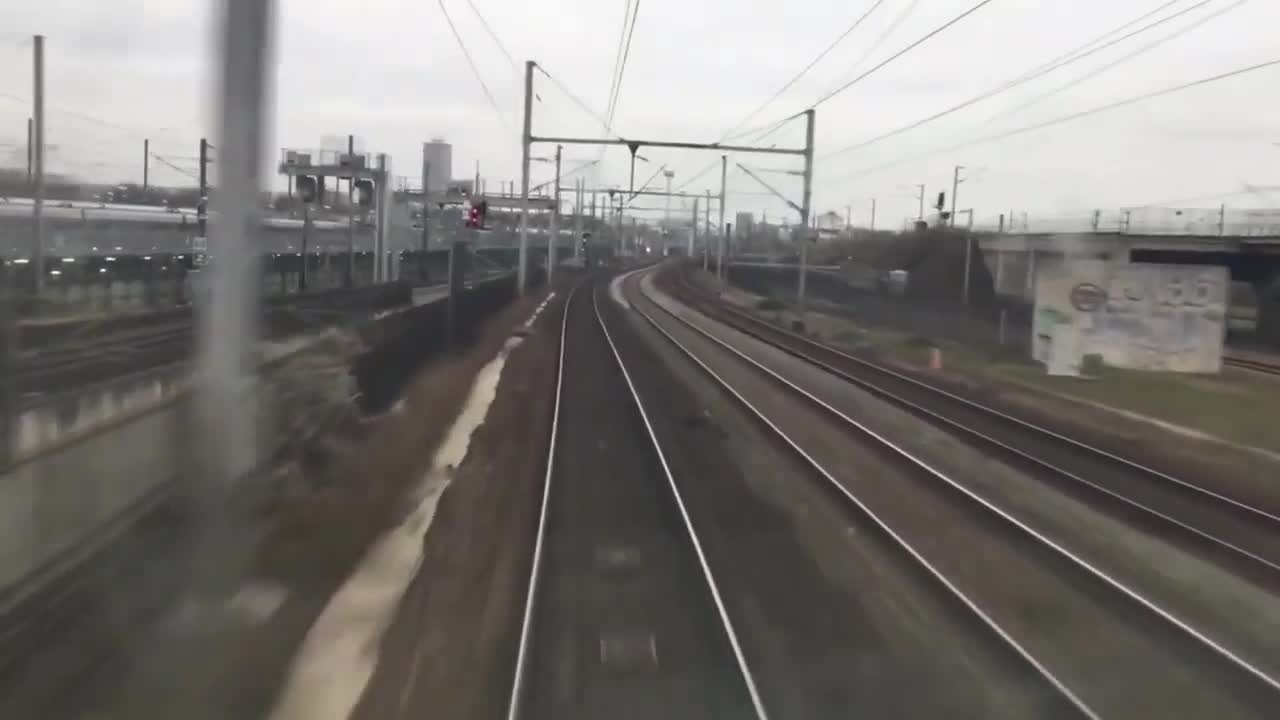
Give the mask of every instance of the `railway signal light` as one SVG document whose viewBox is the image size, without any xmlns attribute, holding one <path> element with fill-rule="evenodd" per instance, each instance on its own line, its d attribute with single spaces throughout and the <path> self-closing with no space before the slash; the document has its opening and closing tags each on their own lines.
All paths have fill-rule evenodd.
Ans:
<svg viewBox="0 0 1280 720">
<path fill-rule="evenodd" d="M 466 223 L 467 228 L 483 229 L 487 213 L 487 202 L 481 201 L 470 206 Z"/>
<path fill-rule="evenodd" d="M 360 180 L 355 183 L 356 198 L 359 205 L 365 207 L 372 205 L 374 191 L 372 180 Z"/>
<path fill-rule="evenodd" d="M 315 176 L 298 176 L 296 180 L 297 192 L 302 202 L 309 203 L 316 200 L 317 192 L 317 182 Z"/>
</svg>

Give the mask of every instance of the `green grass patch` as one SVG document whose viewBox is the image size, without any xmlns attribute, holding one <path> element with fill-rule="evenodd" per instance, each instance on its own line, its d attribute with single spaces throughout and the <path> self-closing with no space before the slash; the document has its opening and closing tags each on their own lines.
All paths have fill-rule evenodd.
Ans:
<svg viewBox="0 0 1280 720">
<path fill-rule="evenodd" d="M 1239 443 L 1280 452 L 1280 382 L 1235 372 L 1220 375 L 1178 374 L 1119 369 L 1102 366 L 1095 368 L 1088 379 L 1048 376 L 1038 366 L 993 365 L 987 369 L 992 375 L 1027 385 L 1145 415 Z"/>
</svg>

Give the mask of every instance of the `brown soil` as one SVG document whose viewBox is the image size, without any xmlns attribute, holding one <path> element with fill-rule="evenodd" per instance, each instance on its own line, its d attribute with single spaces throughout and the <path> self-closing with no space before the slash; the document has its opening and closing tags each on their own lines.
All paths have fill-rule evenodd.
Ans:
<svg viewBox="0 0 1280 720">
<path fill-rule="evenodd" d="M 263 511 L 264 536 L 256 551 L 250 577 L 281 584 L 288 592 L 285 602 L 262 624 L 221 627 L 194 637 L 165 641 L 130 659 L 89 693 L 94 717 L 215 719 L 264 717 L 268 713 L 298 645 L 327 602 L 377 537 L 407 511 L 406 494 L 428 465 L 432 451 L 452 423 L 468 393 L 472 379 L 547 293 L 544 289 L 514 303 L 483 324 L 470 348 L 422 368 L 406 393 L 402 409 L 367 421 L 349 436 L 314 491 L 294 495 Z M 523 370 L 518 362 L 503 375 L 518 376 Z"/>
</svg>

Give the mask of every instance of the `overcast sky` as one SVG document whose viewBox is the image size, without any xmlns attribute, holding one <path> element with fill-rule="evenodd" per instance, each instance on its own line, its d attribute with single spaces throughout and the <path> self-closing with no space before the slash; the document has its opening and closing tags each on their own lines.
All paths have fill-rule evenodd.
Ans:
<svg viewBox="0 0 1280 720">
<path fill-rule="evenodd" d="M 996 0 L 818 107 L 815 207 L 820 211 L 852 207 L 855 221 L 865 225 L 872 197 L 878 200 L 878 225 L 894 225 L 915 212 L 915 184 L 927 184 L 929 199 L 950 186 L 953 165 L 967 166 L 959 203 L 985 218 L 1010 209 L 1039 216 L 1085 214 L 1092 208 L 1157 203 L 1280 207 L 1280 192 L 1246 192 L 1244 185 L 1280 187 L 1280 68 L 1275 67 L 1107 113 L 999 141 L 937 152 L 950 146 L 1161 88 L 1280 57 L 1280 5 L 1274 0 L 1206 0 L 1187 14 L 1095 55 L 921 127 L 854 151 L 830 153 L 934 114 L 1004 83 L 1162 4 L 1167 0 Z M 275 105 L 269 146 L 312 147 L 326 134 L 357 133 L 370 150 L 389 152 L 396 174 L 417 175 L 421 141 L 438 136 L 454 143 L 454 176 L 471 177 L 477 163 L 490 188 L 518 178 L 523 60 L 534 59 L 592 110 L 588 114 L 542 75 L 536 75 L 535 135 L 599 136 L 627 0 L 471 0 L 515 59 L 515 65 L 489 36 L 466 0 L 443 0 L 501 111 L 488 104 L 436 0 L 277 1 Z M 50 169 L 105 179 L 141 179 L 142 137 L 176 166 L 190 172 L 200 134 L 212 132 L 212 0 L 11 0 L 0 4 L 0 60 L 9 71 L 0 82 L 0 145 L 22 145 L 31 87 L 29 34 L 46 34 Z M 744 3 L 740 0 L 641 0 L 615 118 L 615 133 L 624 137 L 714 142 L 745 119 L 874 4 L 875 0 Z M 975 0 L 882 0 L 865 21 L 803 78 L 741 128 L 765 127 L 802 109 L 974 4 Z M 729 211 L 750 210 L 777 218 L 791 213 L 781 201 L 755 194 L 763 189 L 735 167 L 799 168 L 799 158 L 737 155 L 730 158 Z M 637 185 L 665 163 L 691 191 L 719 190 L 718 167 L 694 179 L 718 153 L 645 149 L 635 171 Z M 1220 11 L 1222 15 L 1020 112 L 1007 111 Z M 626 150 L 607 150 L 598 183 L 627 184 Z M 763 140 L 788 147 L 803 144 L 803 123 L 797 119 Z M 772 172 L 761 177 L 798 202 L 799 178 Z M 599 156 L 594 146 L 565 147 L 565 171 Z M 186 183 L 179 172 L 153 161 L 155 182 Z M 1200 2 L 1177 0 L 1154 20 Z M 534 182 L 548 178 L 550 165 L 534 163 Z M 555 148 L 536 145 L 535 156 L 550 156 Z"/>
</svg>

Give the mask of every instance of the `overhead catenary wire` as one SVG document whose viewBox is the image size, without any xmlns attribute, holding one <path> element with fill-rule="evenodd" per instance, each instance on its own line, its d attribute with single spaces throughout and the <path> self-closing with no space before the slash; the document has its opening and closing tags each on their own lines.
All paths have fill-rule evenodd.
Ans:
<svg viewBox="0 0 1280 720">
<path fill-rule="evenodd" d="M 513 56 L 492 28 L 484 16 L 474 3 L 473 0 L 466 0 L 468 5 L 480 23 L 482 27 L 507 59 L 516 73 L 519 73 L 519 65 Z"/>
<path fill-rule="evenodd" d="M 633 0 L 631 20 L 618 70 L 617 82 L 615 84 L 612 102 L 607 112 L 608 128 L 612 129 L 617 107 L 620 97 L 631 45 L 635 30 L 641 0 Z"/>
<path fill-rule="evenodd" d="M 815 108 L 847 90 L 891 63 L 967 18 L 992 2 L 994 0 L 981 0 L 956 16 L 911 43 L 905 47 L 851 80 L 830 91 L 813 103 L 810 107 Z"/>
<path fill-rule="evenodd" d="M 1091 108 L 1016 128 L 983 136 L 967 141 L 935 149 L 878 165 L 834 179 L 843 180 L 864 175 L 915 160 L 934 157 L 940 154 L 998 141 L 1132 105 L 1149 100 L 1259 71 L 1280 65 L 1280 59 L 1273 59 L 1145 93 Z"/>
<path fill-rule="evenodd" d="M 443 0 L 438 0 L 438 4 L 451 31 L 485 96 L 504 128 L 510 129 L 507 121 L 474 60 L 467 48 L 453 21 L 450 16 Z"/>
<path fill-rule="evenodd" d="M 610 74 L 610 83 L 605 105 L 606 128 L 604 132 L 609 133 L 611 120 L 608 110 L 614 106 L 614 95 L 617 89 L 618 73 L 629 28 L 633 0 L 626 0 L 617 45 L 615 51 L 615 61 Z M 603 146 L 599 151 L 603 154 Z"/>
<path fill-rule="evenodd" d="M 1221 8 L 1187 25 L 1129 52 L 1114 60 L 1012 108 L 1001 112 L 991 118 L 993 120 L 1010 116 L 1027 109 L 1093 78 L 1200 27 L 1215 19 L 1244 5 L 1249 0 L 1238 0 L 1230 5 Z M 1205 2 L 1196 3 L 1192 8 L 1203 6 Z"/>
<path fill-rule="evenodd" d="M 540 72 L 559 90 L 577 106 L 600 124 L 606 135 L 611 135 L 607 120 L 603 114 L 593 109 L 584 101 L 578 96 L 568 89 L 566 85 L 548 72 L 540 63 L 534 67 Z"/>
<path fill-rule="evenodd" d="M 868 139 L 846 146 L 822 155 L 824 159 L 866 147 L 920 127 L 1029 82 L 1068 65 L 1084 59 L 1117 43 L 1153 29 L 1160 25 L 1202 5 L 1213 0 L 1202 0 L 1197 4 L 1124 35 L 1102 45 L 1097 44 L 1124 28 L 1132 25 L 1169 6 L 1169 2 L 1135 20 L 1130 20 L 1051 60 L 1027 71 L 1004 83 L 938 112 Z"/>
<path fill-rule="evenodd" d="M 846 70 L 845 76 L 851 75 L 867 61 L 907 19 L 919 4 L 919 0 L 911 0 L 891 21 L 860 57 Z"/>
<path fill-rule="evenodd" d="M 726 131 L 719 142 L 723 142 L 736 131 L 769 106 L 807 75 L 809 71 L 826 57 L 858 28 L 883 4 L 885 0 L 876 0 L 822 50 L 813 57 L 801 70 L 796 73 L 767 99 L 736 124 Z"/>
</svg>

